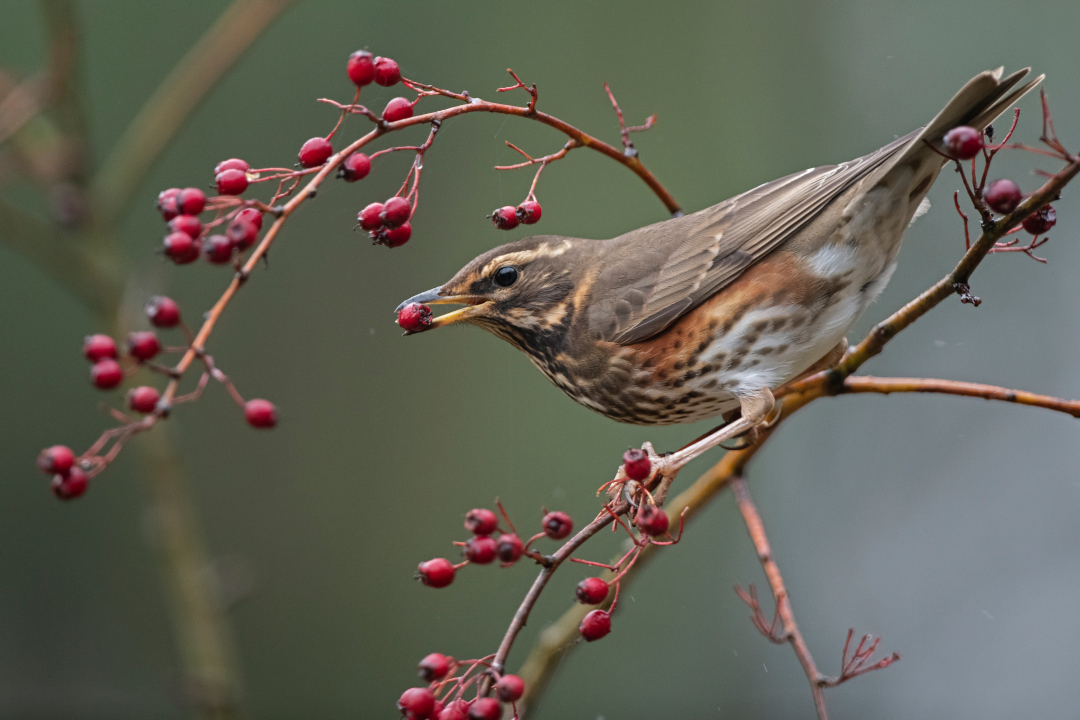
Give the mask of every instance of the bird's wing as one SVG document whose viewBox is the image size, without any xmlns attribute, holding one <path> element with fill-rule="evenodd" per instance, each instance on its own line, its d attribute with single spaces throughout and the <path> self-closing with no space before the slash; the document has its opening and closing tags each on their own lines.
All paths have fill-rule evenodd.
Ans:
<svg viewBox="0 0 1080 720">
<path fill-rule="evenodd" d="M 640 342 L 658 334 L 682 316 L 734 281 L 737 277 L 807 225 L 844 192 L 878 168 L 912 140 L 914 132 L 866 156 L 839 165 L 819 167 L 772 181 L 700 212 L 633 231 L 611 241 L 609 265 L 598 276 L 591 290 L 589 327 L 604 339 L 625 345 Z"/>
</svg>

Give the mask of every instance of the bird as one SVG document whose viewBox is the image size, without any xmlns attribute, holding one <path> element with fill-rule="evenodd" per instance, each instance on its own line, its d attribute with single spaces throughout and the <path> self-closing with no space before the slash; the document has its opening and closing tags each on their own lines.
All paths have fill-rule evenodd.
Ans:
<svg viewBox="0 0 1080 720">
<path fill-rule="evenodd" d="M 460 304 L 464 307 L 432 319 L 425 331 L 459 322 L 479 326 L 522 350 L 539 370 L 575 401 L 616 421 L 642 425 L 670 425 L 721 416 L 729 423 L 711 437 L 710 445 L 755 430 L 774 417 L 774 390 L 787 382 L 834 363 L 846 349 L 845 333 L 883 290 L 897 267 L 897 256 L 905 230 L 927 206 L 926 195 L 949 157 L 942 138 L 952 128 L 968 125 L 980 131 L 1044 79 L 1041 75 L 1022 85 L 1029 67 L 1002 78 L 1003 68 L 981 72 L 964 85 L 929 123 L 869 154 L 847 162 L 804 170 L 759 186 L 710 207 L 601 240 L 545 235 L 530 236 L 489 250 L 469 262 L 446 283 L 401 302 L 396 312 L 412 304 Z"/>
</svg>

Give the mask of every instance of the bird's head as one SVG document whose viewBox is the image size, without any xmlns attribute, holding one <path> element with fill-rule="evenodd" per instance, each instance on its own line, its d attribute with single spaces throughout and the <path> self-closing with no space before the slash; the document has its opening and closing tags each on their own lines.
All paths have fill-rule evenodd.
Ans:
<svg viewBox="0 0 1080 720">
<path fill-rule="evenodd" d="M 526 350 L 531 348 L 537 337 L 553 332 L 568 323 L 573 313 L 571 296 L 582 275 L 581 256 L 596 242 L 556 236 L 533 236 L 495 248 L 475 258 L 444 284 L 410 298 L 399 305 L 398 311 L 410 304 L 458 304 L 464 307 L 434 318 L 426 330 L 461 322 L 480 326 Z"/>
</svg>

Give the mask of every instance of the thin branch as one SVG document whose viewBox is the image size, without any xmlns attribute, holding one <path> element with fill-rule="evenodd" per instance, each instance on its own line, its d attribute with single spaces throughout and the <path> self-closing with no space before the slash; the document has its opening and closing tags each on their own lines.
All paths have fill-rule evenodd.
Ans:
<svg viewBox="0 0 1080 720">
<path fill-rule="evenodd" d="M 291 4 L 292 0 L 236 0 L 188 52 L 148 100 L 125 131 L 93 180 L 91 189 L 96 222 L 103 226 L 110 226 L 124 210 L 160 154 L 215 85 L 276 17 Z"/>
<path fill-rule="evenodd" d="M 48 38 L 49 61 L 46 75 L 47 101 L 52 110 L 61 131 L 72 145 L 68 150 L 75 155 L 70 172 L 71 178 L 81 183 L 84 179 L 87 141 L 86 114 L 83 104 L 79 68 L 79 63 L 82 44 L 82 35 L 77 6 L 69 0 L 43 0 L 42 7 Z"/>
<path fill-rule="evenodd" d="M 857 376 L 844 379 L 843 385 L 836 394 L 853 393 L 877 393 L 882 394 L 914 392 L 919 393 L 933 393 L 972 397 L 1038 407 L 1064 413 L 1076 418 L 1080 418 L 1080 401 L 1064 399 L 996 386 L 983 384 L 939 379 L 919 378 L 885 378 L 869 376 Z"/>
</svg>

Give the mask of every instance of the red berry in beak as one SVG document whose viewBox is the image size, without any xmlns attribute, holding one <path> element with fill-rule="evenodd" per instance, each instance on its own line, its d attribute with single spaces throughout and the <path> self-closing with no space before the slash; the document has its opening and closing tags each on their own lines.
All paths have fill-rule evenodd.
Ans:
<svg viewBox="0 0 1080 720">
<path fill-rule="evenodd" d="M 429 306 L 416 303 L 413 303 L 401 309 L 398 314 L 397 320 L 397 324 L 409 333 L 421 332 L 431 325 L 432 319 L 432 313 Z M 466 527 L 468 527 L 468 517 L 466 520 Z"/>
</svg>

